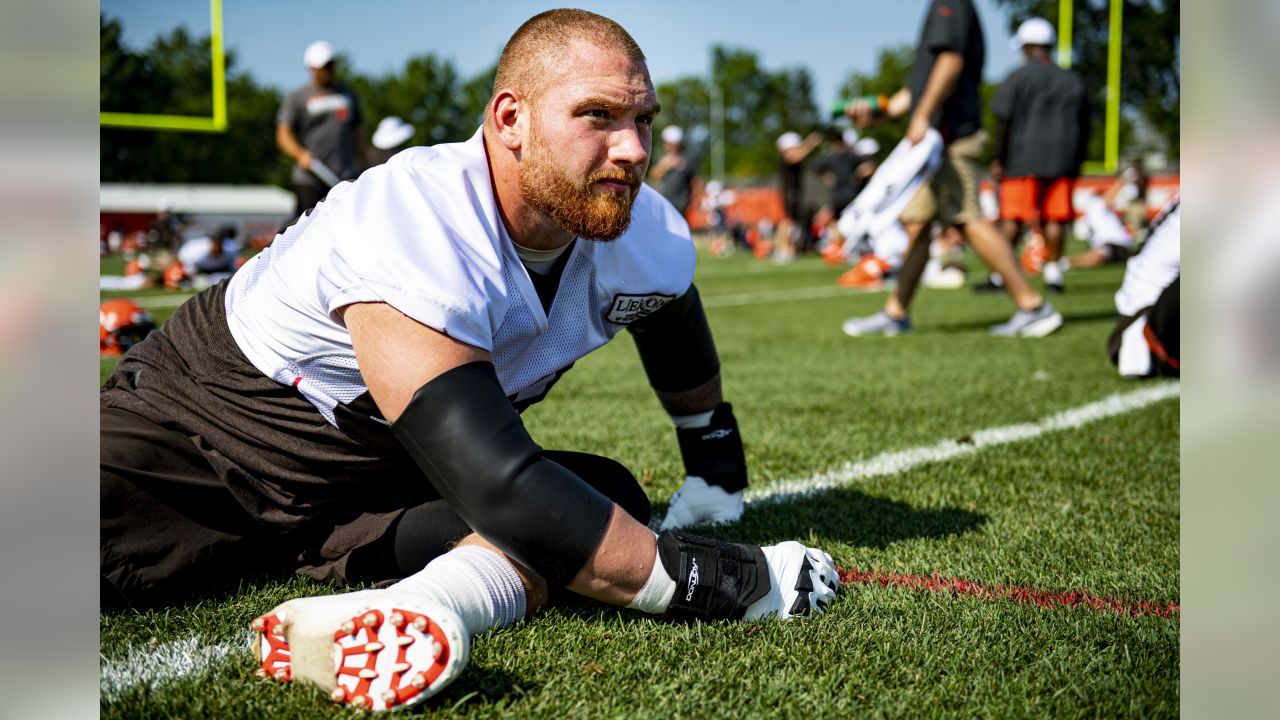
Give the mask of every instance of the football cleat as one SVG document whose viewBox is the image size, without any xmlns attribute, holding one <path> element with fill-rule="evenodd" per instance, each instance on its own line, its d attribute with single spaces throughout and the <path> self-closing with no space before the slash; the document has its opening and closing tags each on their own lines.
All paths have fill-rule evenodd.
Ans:
<svg viewBox="0 0 1280 720">
<path fill-rule="evenodd" d="M 844 250 L 844 242 L 829 241 L 823 246 L 820 254 L 825 263 L 830 266 L 838 266 L 845 263 L 847 259 Z"/>
<path fill-rule="evenodd" d="M 376 711 L 414 706 L 439 692 L 459 675 L 468 661 L 470 639 L 461 619 L 447 607 L 390 590 L 370 590 L 350 593 L 291 600 L 252 622 L 260 677 L 284 682 L 296 680 L 312 684 L 327 692 L 333 701 Z"/>
<path fill-rule="evenodd" d="M 825 612 L 826 607 L 836 596 L 839 586 L 839 579 L 834 562 L 828 554 L 816 548 L 807 548 L 797 541 L 789 541 L 762 548 L 769 568 L 771 587 L 767 594 L 750 605 L 743 616 L 744 620 L 775 618 L 782 620 Z"/>
<path fill-rule="evenodd" d="M 1046 243 L 1037 236 L 1033 236 L 1026 244 L 1020 259 L 1023 270 L 1030 276 L 1035 276 L 1040 274 L 1049 258 L 1049 251 Z"/>
<path fill-rule="evenodd" d="M 659 527 L 659 531 L 673 530 L 695 525 L 734 522 L 742 516 L 744 509 L 743 491 L 731 493 L 718 486 L 708 484 L 703 478 L 695 476 L 687 476 L 681 488 L 672 497 L 667 513 Z"/>
<path fill-rule="evenodd" d="M 837 278 L 837 284 L 841 287 L 855 288 L 867 291 L 875 291 L 883 288 L 885 279 L 890 270 L 888 263 L 876 255 L 869 254 L 862 256 L 854 266 Z"/>
</svg>

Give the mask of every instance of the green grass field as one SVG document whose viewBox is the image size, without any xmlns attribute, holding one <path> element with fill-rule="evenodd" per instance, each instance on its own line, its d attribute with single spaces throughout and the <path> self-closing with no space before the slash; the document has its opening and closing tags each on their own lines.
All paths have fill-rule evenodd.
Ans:
<svg viewBox="0 0 1280 720">
<path fill-rule="evenodd" d="M 588 601 L 548 611 L 476 640 L 469 667 L 456 683 L 424 705 L 428 716 L 482 718 L 1173 717 L 1179 713 L 1179 617 L 1141 616 L 867 582 L 847 584 L 824 616 L 785 623 L 674 625 Z M 876 311 L 884 295 L 842 292 L 811 299 L 789 299 L 809 288 L 830 289 L 840 271 L 811 258 L 776 267 L 740 253 L 727 259 L 700 259 L 698 281 L 721 355 L 725 389 L 743 430 L 753 487 L 759 490 L 881 455 L 951 440 L 969 443 L 985 428 L 1031 422 L 1153 384 L 1120 380 L 1102 352 L 1122 271 L 1119 267 L 1068 274 L 1068 292 L 1052 299 L 1068 323 L 1048 339 L 989 338 L 986 328 L 1012 312 L 1006 297 L 923 289 L 914 309 L 915 332 L 896 338 L 847 338 L 838 329 L 844 317 Z M 1175 397 L 1105 418 L 870 477 L 803 499 L 750 506 L 741 523 L 704 530 L 707 535 L 762 544 L 795 538 L 828 550 L 842 569 L 966 580 L 986 586 L 1068 591 L 1167 605 L 1179 603 L 1179 400 Z M 246 629 L 250 620 L 286 598 L 328 592 L 324 586 L 299 579 L 244 590 L 230 599 L 153 612 L 101 616 L 102 718 L 318 718 L 354 714 L 310 688 L 257 681 Z M 641 476 L 659 516 L 683 475 L 672 426 L 649 389 L 628 336 L 581 361 L 525 419 L 542 446 L 610 455 Z M 103 359 L 104 379 L 114 361 Z"/>
</svg>

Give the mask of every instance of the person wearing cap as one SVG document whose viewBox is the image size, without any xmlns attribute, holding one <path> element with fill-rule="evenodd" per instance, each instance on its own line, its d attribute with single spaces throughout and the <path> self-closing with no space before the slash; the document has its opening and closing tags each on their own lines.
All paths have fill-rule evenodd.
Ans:
<svg viewBox="0 0 1280 720">
<path fill-rule="evenodd" d="M 667 125 L 660 134 L 665 154 L 650 169 L 650 179 L 660 194 L 673 204 L 682 216 L 686 216 L 692 193 L 692 181 L 696 174 L 695 166 L 684 153 L 684 134 L 682 128 L 676 125 Z"/>
<path fill-rule="evenodd" d="M 829 151 L 815 162 L 814 168 L 828 192 L 827 206 L 834 217 L 838 217 L 839 213 L 852 202 L 865 183 L 865 179 L 858 176 L 858 168 L 864 160 L 855 150 L 855 146 L 859 139 L 857 131 L 850 128 L 842 130 L 833 130 L 829 137 Z"/>
<path fill-rule="evenodd" d="M 1076 73 L 1056 66 L 1051 59 L 1050 50 L 1056 39 L 1053 26 L 1042 18 L 1032 18 L 1022 23 L 1010 45 L 1022 52 L 1026 63 L 1012 72 L 998 88 L 991 106 L 997 121 L 992 176 L 999 183 L 1000 213 L 1004 235 L 1012 246 L 1026 226 L 1039 227 L 1046 241 L 1049 262 L 1044 265 L 1045 286 L 1054 291 L 1062 291 L 1063 275 L 1057 261 L 1062 257 L 1065 224 L 1073 221 L 1072 188 L 1083 163 L 1087 137 L 1089 107 L 1083 81 Z"/>
<path fill-rule="evenodd" d="M 414 135 L 414 128 L 397 116 L 387 116 L 380 121 L 372 137 L 372 147 L 368 153 L 368 166 L 372 167 L 386 162 L 392 156 L 404 148 Z"/>
<path fill-rule="evenodd" d="M 905 138 L 914 145 L 924 139 L 931 126 L 941 134 L 945 149 L 939 167 L 928 185 L 922 186 L 902 212 L 901 219 L 910 241 L 894 292 L 888 298 L 882 311 L 868 317 L 848 319 L 842 328 L 850 336 L 876 334 L 895 335 L 910 329 L 909 307 L 929 257 L 929 237 L 921 233 L 936 219 L 946 226 L 959 228 L 982 260 L 1002 277 L 1016 308 L 1013 318 L 990 329 L 992 334 L 1002 336 L 1038 337 L 1052 332 L 1062 325 L 1062 317 L 1030 284 L 1021 272 L 1009 243 L 983 215 L 978 200 L 977 161 L 987 142 L 982 125 L 979 91 L 986 49 L 979 18 L 971 0 L 932 0 L 928 4 L 907 85 L 892 95 L 883 108 L 873 108 L 865 99 L 849 103 L 845 111 L 860 128 L 885 118 L 909 117 Z"/>
<path fill-rule="evenodd" d="M 358 160 L 366 155 L 361 104 L 353 91 L 335 80 L 335 53 L 331 44 L 325 41 L 317 41 L 308 46 L 304 53 L 304 63 L 310 74 L 310 82 L 286 95 L 277 116 L 276 141 L 281 151 L 295 161 L 291 177 L 297 201 L 296 212 L 301 215 L 314 207 L 337 181 L 354 179 L 360 172 Z"/>
<path fill-rule="evenodd" d="M 784 215 L 776 230 L 774 260 L 781 263 L 790 262 L 794 257 L 798 241 L 807 230 L 809 217 L 803 201 L 803 181 L 806 159 L 823 143 L 823 134 L 813 131 L 803 138 L 797 132 L 789 131 L 778 137 L 776 144 L 780 157 L 780 172 Z"/>
<path fill-rule="evenodd" d="M 147 235 L 147 247 L 152 250 L 167 250 L 171 252 L 176 252 L 183 242 L 183 234 L 186 224 L 185 219 L 176 212 L 176 205 L 172 198 L 165 196 L 157 202 L 157 214 L 150 224 Z"/>
</svg>

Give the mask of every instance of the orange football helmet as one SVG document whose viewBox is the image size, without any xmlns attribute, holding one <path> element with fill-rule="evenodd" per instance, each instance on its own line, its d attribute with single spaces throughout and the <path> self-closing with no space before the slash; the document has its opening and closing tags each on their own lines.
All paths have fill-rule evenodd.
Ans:
<svg viewBox="0 0 1280 720">
<path fill-rule="evenodd" d="M 118 355 L 126 351 L 146 336 L 156 326 L 152 314 L 130 300 L 121 298 L 104 301 L 100 307 L 100 353 L 106 355 Z"/>
</svg>

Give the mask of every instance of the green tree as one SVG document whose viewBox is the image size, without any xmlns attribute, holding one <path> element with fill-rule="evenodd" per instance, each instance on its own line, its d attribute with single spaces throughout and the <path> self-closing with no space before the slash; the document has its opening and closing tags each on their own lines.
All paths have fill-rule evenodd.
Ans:
<svg viewBox="0 0 1280 720">
<path fill-rule="evenodd" d="M 702 174 L 711 173 L 712 81 L 718 86 L 722 100 L 726 175 L 737 178 L 770 177 L 776 174 L 779 162 L 775 142 L 779 135 L 789 130 L 804 133 L 822 127 L 822 118 L 813 100 L 813 80 L 807 69 L 800 67 L 771 71 L 761 67 L 756 53 L 746 49 L 717 46 L 712 49 L 712 79 L 692 76 L 661 84 L 656 89 L 663 108 L 657 130 L 670 124 L 683 126 Z"/>
<path fill-rule="evenodd" d="M 276 91 L 258 86 L 247 73 L 237 72 L 235 52 L 226 53 L 228 129 L 222 133 L 186 133 L 100 128 L 100 179 L 105 182 L 286 183 L 288 167 L 274 146 L 274 118 L 280 99 Z M 116 111 L 210 116 L 212 109 L 211 66 L 210 39 L 192 37 L 181 27 L 157 39 L 143 52 L 134 52 L 121 43 L 121 22 L 100 15 L 100 109 Z"/>
<path fill-rule="evenodd" d="M 1136 114 L 1167 143 L 1170 157 L 1178 157 L 1180 144 L 1180 0 L 1123 0 L 1121 69 L 1121 105 L 1127 114 Z M 1110 17 L 1110 0 L 1075 0 L 1073 11 L 1073 69 L 1080 74 L 1091 91 L 1091 100 L 1096 110 L 1090 145 L 1090 159 L 1102 158 L 1104 115 Z M 1042 17 L 1056 24 L 1058 20 L 1058 0 L 996 0 L 1010 11 L 1010 31 L 1030 17 Z M 1121 124 L 1121 152 L 1132 147 L 1133 130 L 1126 121 Z"/>
<path fill-rule="evenodd" d="M 401 72 L 378 77 L 352 76 L 348 81 L 363 101 L 369 130 L 383 117 L 395 114 L 415 128 L 415 134 L 410 142 L 417 145 L 462 141 L 470 137 L 479 125 L 485 103 L 491 91 L 492 73 L 486 72 L 464 81 L 451 61 L 439 59 L 429 53 L 410 58 Z"/>
</svg>

